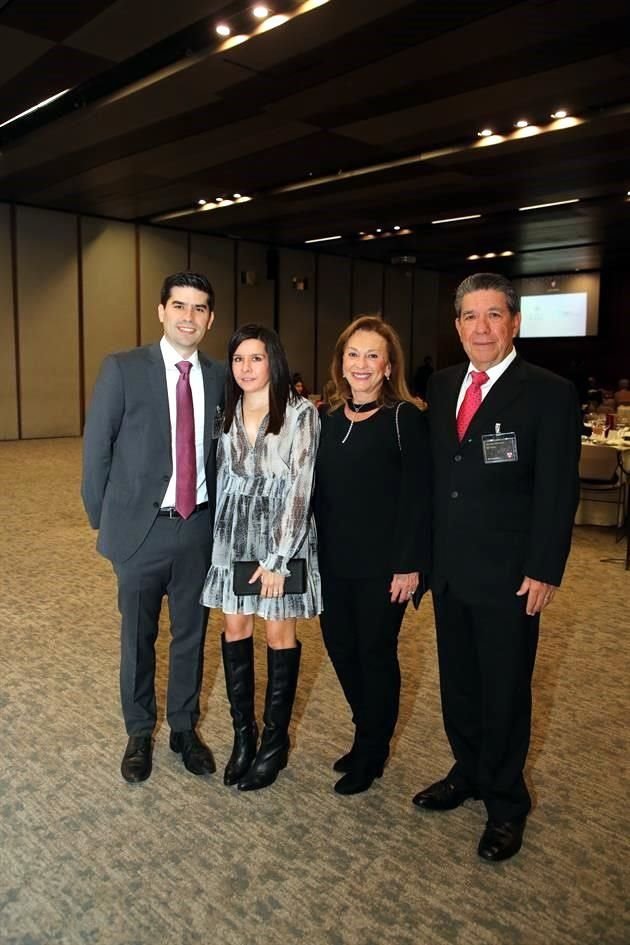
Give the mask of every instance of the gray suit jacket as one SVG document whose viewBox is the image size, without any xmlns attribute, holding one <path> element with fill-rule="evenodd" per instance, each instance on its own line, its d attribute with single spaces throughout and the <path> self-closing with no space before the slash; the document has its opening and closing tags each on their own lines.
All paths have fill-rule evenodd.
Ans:
<svg viewBox="0 0 630 945">
<path fill-rule="evenodd" d="M 122 562 L 129 558 L 143 542 L 157 515 L 173 471 L 169 410 L 165 367 L 160 347 L 158 343 L 107 356 L 95 385 L 84 431 L 82 498 L 91 526 L 99 531 L 97 549 L 113 562 Z M 198 352 L 203 375 L 205 406 L 204 450 L 209 507 L 213 518 L 216 493 L 216 442 L 212 435 L 217 408 L 223 406 L 224 388 L 224 366 Z"/>
</svg>

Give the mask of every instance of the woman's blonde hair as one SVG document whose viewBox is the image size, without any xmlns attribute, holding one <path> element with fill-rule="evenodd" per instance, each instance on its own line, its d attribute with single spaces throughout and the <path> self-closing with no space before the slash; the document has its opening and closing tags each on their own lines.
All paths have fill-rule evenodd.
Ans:
<svg viewBox="0 0 630 945">
<path fill-rule="evenodd" d="M 346 327 L 339 336 L 336 342 L 331 363 L 329 384 L 330 388 L 327 392 L 327 402 L 331 411 L 338 409 L 351 397 L 351 387 L 343 376 L 343 355 L 350 338 L 357 331 L 370 331 L 379 334 L 386 342 L 388 359 L 390 366 L 390 377 L 384 379 L 378 399 L 379 404 L 390 406 L 404 400 L 419 406 L 419 401 L 411 395 L 406 382 L 404 372 L 404 356 L 399 336 L 395 329 L 378 315 L 361 315 Z"/>
</svg>

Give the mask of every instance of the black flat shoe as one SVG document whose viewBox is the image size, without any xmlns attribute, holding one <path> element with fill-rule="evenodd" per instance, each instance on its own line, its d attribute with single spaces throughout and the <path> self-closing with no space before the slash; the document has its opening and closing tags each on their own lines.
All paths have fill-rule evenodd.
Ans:
<svg viewBox="0 0 630 945">
<path fill-rule="evenodd" d="M 347 796 L 365 792 L 370 788 L 376 778 L 381 778 L 383 771 L 383 766 L 359 766 L 354 768 L 349 771 L 333 786 L 336 793 Z"/>
<path fill-rule="evenodd" d="M 460 788 L 445 778 L 437 782 L 415 795 L 412 802 L 417 808 L 433 811 L 448 811 L 457 808 L 467 799 L 478 797 L 475 793 L 468 789 Z"/>
<path fill-rule="evenodd" d="M 122 759 L 121 770 L 122 777 L 129 783 L 139 783 L 149 778 L 152 770 L 152 750 L 153 744 L 151 735 L 145 736 L 130 736 Z"/>
<path fill-rule="evenodd" d="M 487 824 L 478 846 L 478 855 L 487 862 L 498 862 L 509 859 L 520 850 L 525 826 L 526 818 L 522 817 L 514 820 L 498 823 L 489 820 Z"/>
<path fill-rule="evenodd" d="M 215 773 L 216 767 L 214 759 L 210 750 L 200 739 L 193 729 L 181 732 L 171 732 L 169 744 L 172 751 L 182 755 L 183 762 L 187 770 L 193 774 L 198 776 Z"/>
</svg>

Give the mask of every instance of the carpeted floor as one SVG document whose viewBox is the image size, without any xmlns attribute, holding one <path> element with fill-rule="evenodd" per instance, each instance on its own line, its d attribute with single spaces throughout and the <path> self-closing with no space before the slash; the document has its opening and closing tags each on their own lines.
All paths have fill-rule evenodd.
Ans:
<svg viewBox="0 0 630 945">
<path fill-rule="evenodd" d="M 114 578 L 108 563 L 98 556 L 79 501 L 80 443 L 77 439 L 0 443 L 1 582 L 0 765 L 0 944 L 18 945 L 294 945 L 629 945 L 628 899 L 630 815 L 627 810 L 630 571 L 599 558 L 622 553 L 609 530 L 577 528 L 566 582 L 544 619 L 535 682 L 534 734 L 528 773 L 536 803 L 521 853 L 509 863 L 492 866 L 480 862 L 475 850 L 484 822 L 483 807 L 474 801 L 447 815 L 420 814 L 409 802 L 416 790 L 445 773 L 451 761 L 440 720 L 431 599 L 406 618 L 400 643 L 404 691 L 396 744 L 386 774 L 367 794 L 345 799 L 334 794 L 331 761 L 348 746 L 350 727 L 344 702 L 323 650 L 316 621 L 302 623 L 303 658 L 289 766 L 272 788 L 244 796 L 223 786 L 220 772 L 207 780 L 192 777 L 169 750 L 166 725 L 157 734 L 153 776 L 141 786 L 125 785 L 118 771 L 125 740 L 118 705 L 118 619 Z M 214 615 L 208 641 L 201 730 L 222 769 L 231 747 L 230 723 L 219 659 L 219 619 Z M 162 706 L 169 629 L 165 618 L 159 644 L 160 702 Z M 259 633 L 256 654 L 262 677 L 265 655 Z"/>
</svg>

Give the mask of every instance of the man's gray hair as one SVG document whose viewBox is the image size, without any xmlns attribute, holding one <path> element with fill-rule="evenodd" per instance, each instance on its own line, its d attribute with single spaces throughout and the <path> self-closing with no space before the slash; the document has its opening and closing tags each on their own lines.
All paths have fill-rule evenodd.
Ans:
<svg viewBox="0 0 630 945">
<path fill-rule="evenodd" d="M 465 278 L 458 287 L 455 294 L 454 302 L 457 319 L 461 314 L 462 300 L 466 294 L 480 290 L 495 290 L 504 294 L 510 314 L 514 316 L 520 311 L 520 302 L 519 297 L 512 283 L 504 276 L 494 273 L 475 273 Z"/>
</svg>

